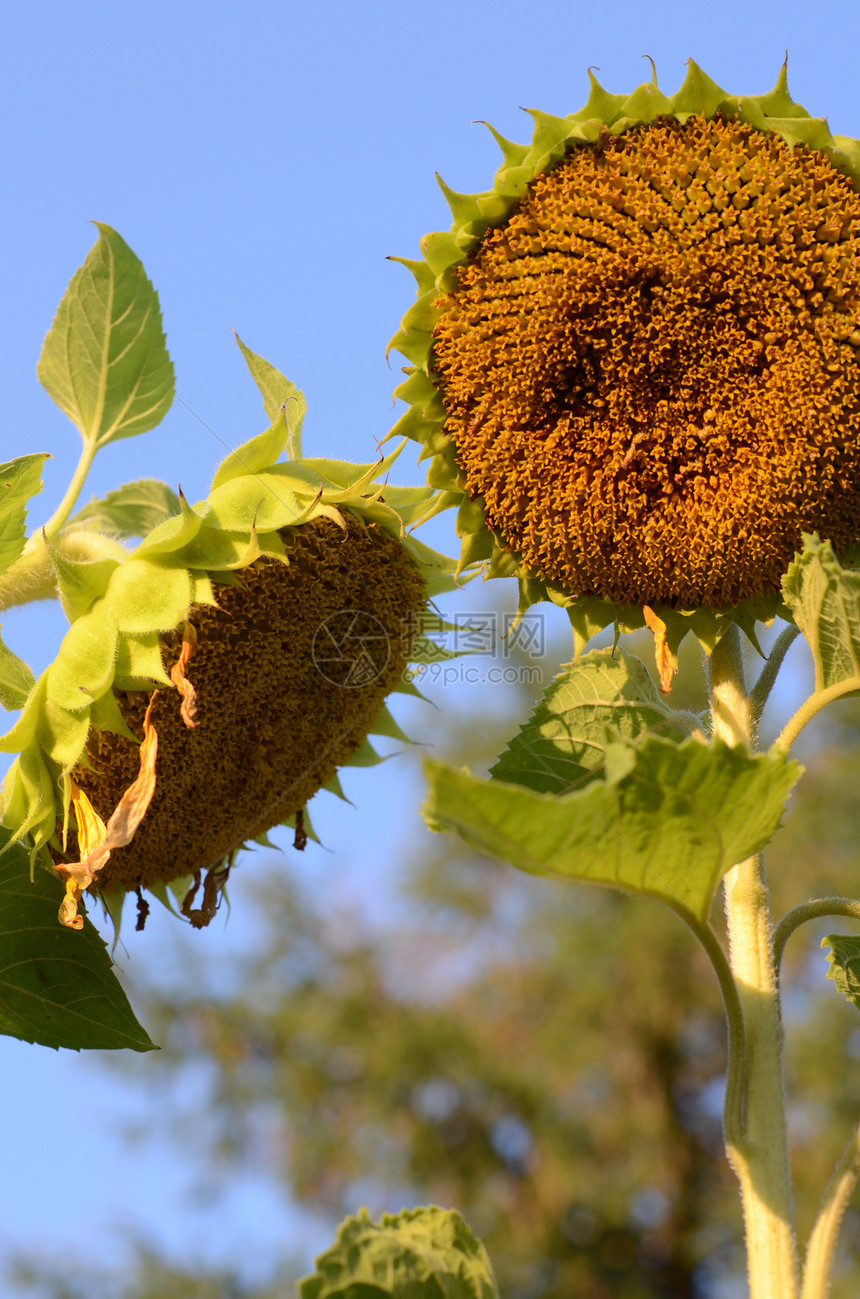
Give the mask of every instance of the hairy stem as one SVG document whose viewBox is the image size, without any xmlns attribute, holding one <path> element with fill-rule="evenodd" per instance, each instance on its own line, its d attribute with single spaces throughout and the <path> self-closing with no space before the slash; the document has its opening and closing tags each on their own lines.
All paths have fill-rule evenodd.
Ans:
<svg viewBox="0 0 860 1299">
<path fill-rule="evenodd" d="M 801 1299 L 826 1299 L 830 1287 L 832 1266 L 838 1234 L 842 1219 L 860 1174 L 860 1125 L 857 1126 L 841 1157 L 825 1193 L 820 1211 L 810 1236 L 805 1263 Z"/>
<path fill-rule="evenodd" d="M 760 720 L 764 708 L 786 654 L 800 633 L 796 626 L 790 625 L 783 630 L 775 642 L 756 683 L 748 695 L 753 717 L 756 723 Z"/>
<path fill-rule="evenodd" d="M 838 897 L 823 897 L 796 906 L 786 913 L 774 930 L 773 937 L 774 965 L 778 977 L 785 945 L 789 937 L 799 926 L 808 921 L 826 916 L 847 916 L 860 920 L 860 901 L 854 899 Z"/>
<path fill-rule="evenodd" d="M 727 1021 L 728 1037 L 726 1090 L 723 1109 L 723 1127 L 726 1147 L 733 1166 L 736 1154 L 741 1155 L 744 1143 L 743 1126 L 743 1085 L 745 1074 L 745 1052 L 743 1011 L 737 988 L 727 956 L 714 930 L 707 924 L 699 924 L 685 908 L 677 907 L 676 912 L 685 922 L 702 944 L 708 955 L 720 985 Z"/>
<path fill-rule="evenodd" d="M 45 599 L 54 599 L 57 594 L 57 583 L 50 550 L 41 532 L 32 535 L 23 552 L 11 567 L 0 575 L 0 611 Z M 69 561 L 83 563 L 106 559 L 115 559 L 120 562 L 129 555 L 127 549 L 119 542 L 94 531 L 82 529 L 66 533 L 57 538 L 54 549 Z"/>
<path fill-rule="evenodd" d="M 85 441 L 77 466 L 67 489 L 55 512 L 39 532 L 31 537 L 31 542 L 40 534 L 45 536 L 48 541 L 52 540 L 66 522 L 81 492 L 97 449 L 95 438 Z"/>
<path fill-rule="evenodd" d="M 770 938 L 769 899 L 762 856 L 758 855 L 732 867 L 724 881 L 730 964 L 740 1003 L 744 1026 L 741 1140 L 728 1154 L 740 1182 L 745 1222 L 751 1299 L 796 1299 L 798 1291 L 794 1220 L 785 1119 L 781 1013 Z M 755 716 L 745 688 L 739 633 L 734 627 L 718 643 L 709 659 L 709 684 L 714 736 L 730 744 L 743 744 L 752 749 L 755 744 Z"/>
<path fill-rule="evenodd" d="M 778 747 L 787 752 L 804 727 L 823 709 L 830 703 L 844 695 L 860 689 L 860 677 L 853 676 L 822 690 L 816 690 L 798 709 L 780 734 L 775 742 Z"/>
</svg>

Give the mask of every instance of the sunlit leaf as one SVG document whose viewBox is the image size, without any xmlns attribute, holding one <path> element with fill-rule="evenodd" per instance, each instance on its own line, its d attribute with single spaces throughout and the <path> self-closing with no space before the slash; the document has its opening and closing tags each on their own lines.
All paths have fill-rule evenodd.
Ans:
<svg viewBox="0 0 860 1299">
<path fill-rule="evenodd" d="M 62 927 L 57 913 L 66 891 L 59 877 L 45 867 L 37 866 L 32 884 L 27 851 L 13 844 L 0 859 L 0 1032 L 35 1044 L 79 1050 L 129 1048 L 140 1052 L 155 1049 L 145 1030 L 138 1024 L 116 976 L 104 942 L 88 919 L 80 932 Z M 0 831 L 4 844 L 8 832 Z"/>
<path fill-rule="evenodd" d="M 316 1272 L 297 1283 L 299 1299 L 498 1299 L 498 1291 L 487 1252 L 458 1213 L 433 1206 L 383 1215 L 379 1223 L 374 1223 L 365 1209 L 341 1223 L 334 1246 L 316 1260 Z"/>
<path fill-rule="evenodd" d="M 99 238 L 69 284 L 44 343 L 37 368 L 38 377 L 50 396 L 79 429 L 85 443 L 100 447 L 113 440 L 145 432 L 159 423 L 171 405 L 174 389 L 174 372 L 167 350 L 157 295 L 138 258 L 114 229 L 97 222 Z"/>
<path fill-rule="evenodd" d="M 817 691 L 856 680 L 856 688 L 845 692 L 853 693 L 860 688 L 860 573 L 844 569 L 835 556 L 830 542 L 814 536 L 804 536 L 804 549 L 788 569 L 782 584 L 785 601 L 811 649 L 815 666 L 815 687 Z"/>
<path fill-rule="evenodd" d="M 71 518 L 66 526 L 66 530 L 84 527 L 90 527 L 122 539 L 146 536 L 156 526 L 180 513 L 180 501 L 178 495 L 165 483 L 156 479 L 139 479 L 121 486 L 99 499 L 94 498 Z"/>
<path fill-rule="evenodd" d="M 744 749 L 715 742 L 707 746 L 689 738 L 680 745 L 651 735 L 636 743 L 615 738 L 605 745 L 603 774 L 575 792 L 553 796 L 498 780 L 485 781 L 437 762 L 424 763 L 430 787 L 424 813 L 431 829 L 453 831 L 474 848 L 533 874 L 615 886 L 627 891 L 654 896 L 705 919 L 718 882 L 728 868 L 764 847 L 778 828 L 786 797 L 801 769 L 776 751 L 753 756 Z"/>
<path fill-rule="evenodd" d="M 829 934 L 821 941 L 821 948 L 830 947 L 831 951 L 828 955 L 829 966 L 826 977 L 834 981 L 838 989 L 848 1001 L 860 1009 L 860 936 Z"/>
<path fill-rule="evenodd" d="M 35 683 L 35 679 L 29 666 L 12 651 L 11 651 L 0 638 L 0 703 L 5 709 L 14 710 L 22 708 Z"/>
<path fill-rule="evenodd" d="M 35 453 L 22 456 L 0 465 L 0 572 L 4 572 L 18 557 L 23 549 L 26 538 L 26 518 L 28 501 L 42 490 L 41 470 L 45 460 L 49 458 L 46 453 Z"/>
<path fill-rule="evenodd" d="M 528 721 L 513 738 L 491 771 L 492 777 L 546 793 L 564 793 L 580 785 L 603 764 L 605 751 L 607 725 L 627 740 L 649 731 L 681 740 L 690 734 L 689 728 L 665 702 L 643 663 L 620 648 L 592 651 L 564 668 L 550 684 Z"/>
<path fill-rule="evenodd" d="M 265 411 L 270 421 L 274 423 L 283 405 L 289 436 L 285 450 L 290 460 L 301 457 L 301 427 L 307 408 L 303 393 L 272 364 L 248 348 L 236 333 L 236 340 L 248 367 L 250 373 L 262 397 Z"/>
</svg>

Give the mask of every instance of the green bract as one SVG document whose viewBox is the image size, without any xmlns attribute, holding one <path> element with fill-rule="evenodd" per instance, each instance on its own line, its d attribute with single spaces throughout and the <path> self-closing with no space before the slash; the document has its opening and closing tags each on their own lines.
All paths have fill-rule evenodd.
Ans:
<svg viewBox="0 0 860 1299">
<path fill-rule="evenodd" d="M 310 827 L 303 821 L 304 804 L 321 786 L 339 792 L 335 768 L 350 760 L 362 766 L 377 759 L 365 736 L 401 734 L 382 701 L 391 689 L 416 693 L 404 675 L 405 664 L 423 658 L 422 628 L 427 599 L 448 584 L 454 564 L 406 535 L 405 527 L 428 503 L 428 489 L 390 487 L 383 481 L 398 452 L 368 466 L 313 459 L 278 459 L 287 444 L 297 453 L 303 401 L 281 405 L 270 428 L 229 455 L 216 472 L 208 497 L 160 523 L 125 557 L 113 541 L 106 557 L 78 563 L 52 550 L 60 598 L 71 625 L 52 664 L 35 682 L 16 725 L 0 741 L 0 750 L 18 755 L 5 780 L 3 820 L 15 839 L 27 838 L 33 859 L 53 860 L 74 896 L 92 883 L 114 913 L 127 890 L 147 887 L 166 901 L 165 884 L 181 899 L 203 870 L 218 881 L 198 912 L 185 912 L 198 925 L 210 919 L 225 869 L 244 840 L 261 839 L 275 823 L 294 825 L 299 847 Z M 148 741 L 152 729 L 158 737 L 158 759 Z"/>
<path fill-rule="evenodd" d="M 401 259 L 417 279 L 417 299 L 390 344 L 411 362 L 396 394 L 409 405 L 392 432 L 418 440 L 431 462 L 427 481 L 441 492 L 432 510 L 456 506 L 461 568 L 481 562 L 488 576 L 517 576 L 521 610 L 547 599 L 568 609 L 578 653 L 591 636 L 611 623 L 624 632 L 648 624 L 657 633 L 664 685 L 681 638 L 691 629 L 708 652 L 733 622 L 755 640 L 754 622 L 787 615 L 778 583 L 804 532 L 816 530 L 846 552 L 860 537 L 860 439 L 851 412 L 860 379 L 860 288 L 853 270 L 860 234 L 860 142 L 840 137 L 789 98 L 784 67 L 773 91 L 760 97 L 728 95 L 691 61 L 681 90 L 667 98 L 654 79 L 627 96 L 608 94 L 592 75 L 587 105 L 565 118 L 530 109 L 535 128 L 530 145 L 512 144 L 493 131 L 504 157 L 490 190 L 469 195 L 442 188 L 453 215 L 452 229 L 423 237 L 421 261 Z M 809 178 L 809 211 L 786 205 L 796 166 Z M 829 184 L 850 216 L 817 203 Z"/>
</svg>

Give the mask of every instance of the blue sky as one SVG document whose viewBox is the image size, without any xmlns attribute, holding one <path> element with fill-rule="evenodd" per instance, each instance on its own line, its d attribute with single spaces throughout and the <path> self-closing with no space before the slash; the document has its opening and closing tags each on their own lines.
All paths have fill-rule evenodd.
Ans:
<svg viewBox="0 0 860 1299">
<path fill-rule="evenodd" d="M 231 328 L 295 379 L 308 397 L 305 453 L 367 461 L 395 418 L 390 393 L 399 375 L 385 363 L 385 345 L 413 297 L 412 279 L 386 255 L 415 256 L 421 233 L 448 225 L 447 209 L 433 177 L 437 169 L 454 189 L 486 189 L 499 154 L 480 118 L 517 140 L 527 138 L 530 123 L 518 106 L 568 113 L 583 104 L 590 64 L 611 91 L 630 89 L 651 73 L 642 55 L 654 57 L 664 90 L 675 91 L 691 55 L 730 92 L 757 93 L 771 88 L 787 48 L 791 91 L 815 115 L 828 115 L 834 132 L 860 135 L 856 90 L 857 8 L 853 0 L 834 0 L 826 9 L 761 0 L 756 6 L 661 4 L 468 3 L 278 4 L 249 0 L 245 5 L 154 0 L 145 6 L 40 1 L 6 8 L 2 31 L 4 148 L 2 379 L 6 416 L 0 458 L 43 449 L 53 454 L 33 519 L 49 516 L 78 455 L 77 434 L 36 383 L 35 362 L 60 295 L 95 238 L 89 218 L 113 224 L 141 257 L 160 294 L 180 398 L 158 430 L 106 449 L 92 473 L 88 491 L 98 493 L 140 475 L 164 477 L 193 500 L 204 495 L 217 460 L 264 425 L 260 407 L 230 332 Z M 237 1188 L 228 1228 L 183 1206 L 181 1166 L 156 1144 L 128 1157 L 107 1117 L 130 1108 L 116 1083 L 91 1060 L 0 1040 L 4 1088 L 0 1132 L 8 1184 L 0 1192 L 0 1256 L 17 1243 L 47 1244 L 75 1249 L 85 1215 L 57 1216 L 57 1204 L 85 1204 L 86 1234 L 109 1257 L 123 1248 L 118 1222 L 133 1221 L 169 1246 L 216 1258 L 251 1231 L 270 1243 L 291 1233 L 308 1248 L 319 1245 L 260 1187 Z M 407 788 L 392 762 L 383 771 L 350 778 L 359 812 L 328 806 L 320 816 L 333 857 L 308 860 L 309 876 L 355 889 L 363 864 L 355 828 Z M 3 636 L 38 669 L 52 657 L 61 623 L 39 609 L 10 615 Z M 59 1096 L 80 1096 L 81 1132 L 72 1146 L 56 1138 Z M 151 941 L 134 945 L 134 962 L 157 962 L 172 943 L 171 928 L 155 921 Z M 215 945 L 246 941 L 238 889 L 231 932 L 215 927 L 198 940 Z M 390 827 L 391 843 L 417 828 L 412 803 Z M 412 448 L 400 460 L 400 480 L 419 481 Z M 435 527 L 433 544 L 454 548 L 452 520 Z"/>
</svg>

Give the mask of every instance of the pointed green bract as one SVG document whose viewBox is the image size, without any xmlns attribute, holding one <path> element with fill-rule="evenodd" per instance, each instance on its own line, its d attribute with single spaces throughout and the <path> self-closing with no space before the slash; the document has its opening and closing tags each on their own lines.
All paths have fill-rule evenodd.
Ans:
<svg viewBox="0 0 860 1299">
<path fill-rule="evenodd" d="M 212 483 L 212 490 L 222 487 L 234 479 L 241 478 L 250 473 L 257 474 L 270 467 L 284 448 L 287 435 L 286 423 L 283 411 L 278 410 L 269 429 L 242 444 L 222 461 L 214 475 Z"/>
<path fill-rule="evenodd" d="M 145 432 L 159 423 L 170 407 L 174 392 L 174 372 L 167 350 L 157 295 L 145 272 L 142 263 L 116 231 L 102 223 L 96 223 L 99 233 L 97 242 L 69 284 L 44 343 L 37 368 L 38 377 L 48 394 L 78 428 L 86 445 L 103 446 L 114 440 Z"/>
<path fill-rule="evenodd" d="M 843 685 L 847 695 L 860 689 L 860 573 L 844 569 L 835 556 L 831 544 L 814 536 L 804 536 L 804 549 L 789 568 L 783 582 L 783 592 L 786 603 L 811 649 L 815 667 L 815 690 L 819 691 Z"/>
<path fill-rule="evenodd" d="M 289 433 L 286 449 L 289 458 L 298 459 L 301 455 L 301 428 L 307 408 L 303 393 L 273 365 L 246 346 L 239 335 L 235 334 L 236 340 L 263 401 L 265 412 L 269 419 L 274 422 L 282 411 Z"/>
<path fill-rule="evenodd" d="M 79 712 L 92 705 L 93 701 L 106 692 L 114 678 L 117 652 L 118 631 L 116 619 L 111 605 L 103 599 L 96 602 L 90 611 L 72 624 L 63 641 L 63 655 L 48 668 L 48 694 L 58 706 L 73 712 Z"/>
<path fill-rule="evenodd" d="M 545 692 L 543 698 L 491 770 L 491 777 L 544 793 L 561 794 L 577 788 L 604 765 L 608 729 L 625 740 L 632 740 L 647 732 L 682 740 L 690 734 L 690 724 L 668 707 L 642 662 L 618 648 L 593 651 L 562 670 Z"/>
<path fill-rule="evenodd" d="M 57 592 L 64 612 L 70 621 L 82 616 L 89 610 L 96 599 L 103 595 L 114 572 L 128 556 L 128 552 L 117 542 L 118 554 L 92 560 L 77 560 L 47 542 L 57 586 Z"/>
<path fill-rule="evenodd" d="M 22 709 L 35 682 L 32 671 L 26 663 L 21 659 L 0 639 L 0 703 L 5 709 L 13 710 Z"/>
<path fill-rule="evenodd" d="M 498 1299 L 498 1290 L 486 1250 L 457 1212 L 432 1206 L 383 1215 L 378 1223 L 373 1222 L 365 1209 L 341 1223 L 334 1246 L 316 1259 L 316 1271 L 296 1284 L 299 1299 Z"/>
<path fill-rule="evenodd" d="M 76 512 L 66 525 L 66 530 L 89 527 L 118 538 L 144 537 L 165 520 L 180 513 L 180 499 L 167 484 L 155 479 L 140 479 L 128 483 L 98 499 L 94 498 L 85 506 Z"/>
<path fill-rule="evenodd" d="M 13 844 L 0 861 L 0 1032 L 26 1041 L 57 1048 L 152 1050 L 155 1046 L 136 1019 L 115 974 L 104 942 L 88 919 L 79 933 L 63 928 L 57 924 L 57 912 L 64 894 L 64 886 L 54 873 L 36 865 L 32 881 L 27 852 Z"/>
<path fill-rule="evenodd" d="M 801 770 L 776 752 L 754 756 L 716 741 L 708 747 L 691 738 L 679 744 L 647 734 L 638 743 L 607 736 L 602 774 L 572 793 L 551 796 L 499 780 L 485 781 L 436 762 L 425 763 L 430 790 L 423 814 L 431 829 L 456 832 L 469 846 L 532 874 L 614 886 L 626 891 L 656 897 L 704 921 L 722 875 L 734 864 L 760 850 L 776 832 L 789 791 Z"/>
</svg>

